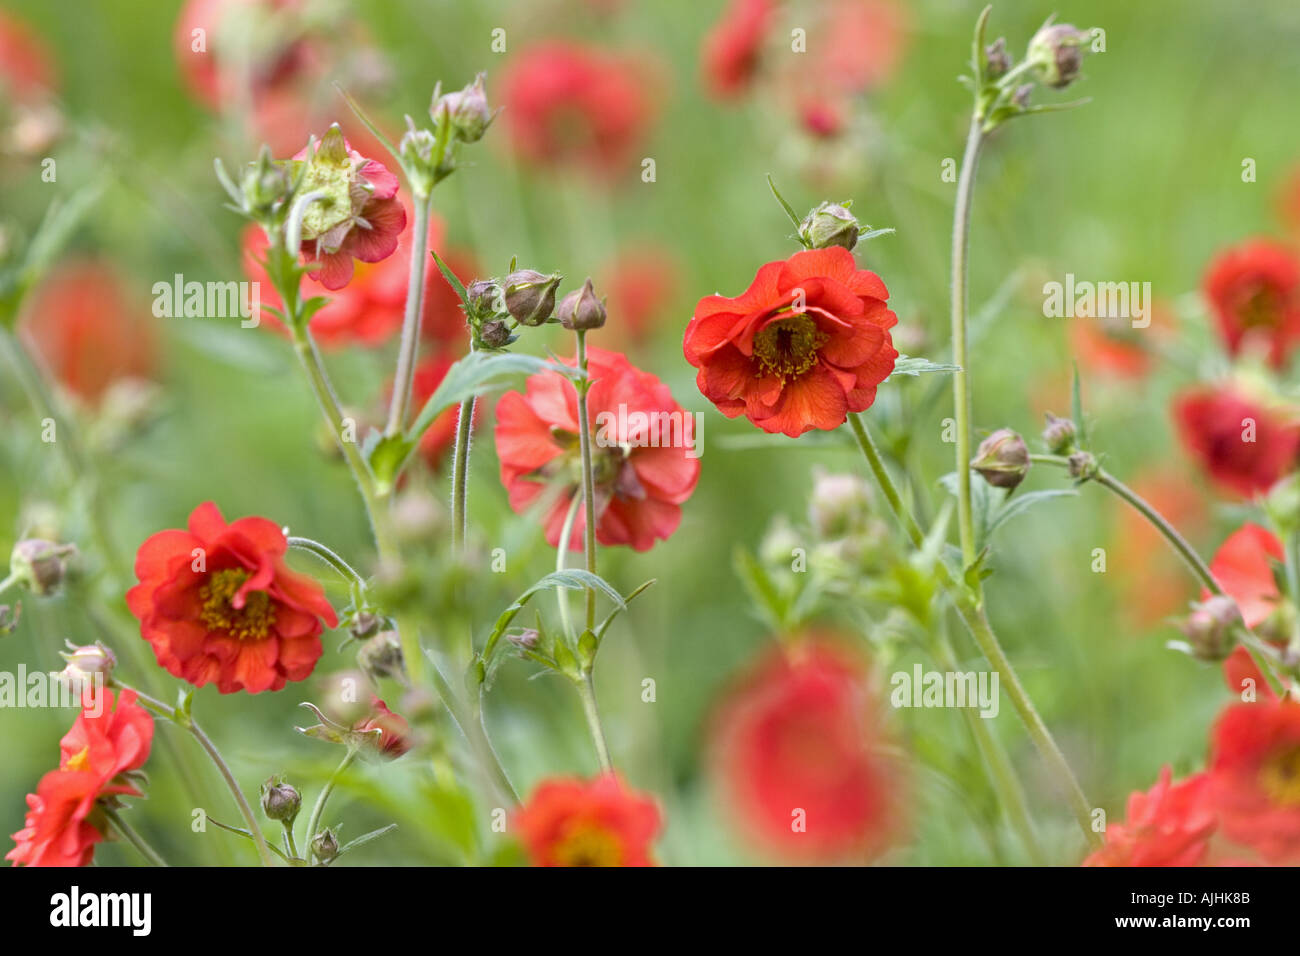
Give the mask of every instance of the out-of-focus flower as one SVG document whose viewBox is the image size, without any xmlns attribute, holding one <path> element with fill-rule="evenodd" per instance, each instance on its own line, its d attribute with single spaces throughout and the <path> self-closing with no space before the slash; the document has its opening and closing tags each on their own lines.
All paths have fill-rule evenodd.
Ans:
<svg viewBox="0 0 1300 956">
<path fill-rule="evenodd" d="M 1069 321 L 1069 341 L 1071 354 L 1089 374 L 1125 380 L 1143 379 L 1150 373 L 1158 358 L 1156 352 L 1163 340 L 1168 338 L 1173 326 L 1173 315 L 1164 303 L 1151 303 L 1150 324 L 1144 328 L 1134 328 L 1129 317 L 1076 317 Z"/>
<path fill-rule="evenodd" d="M 1123 570 L 1117 577 L 1122 597 L 1121 604 L 1124 614 L 1135 627 L 1145 630 L 1160 625 L 1168 616 L 1179 613 L 1196 593 L 1194 582 L 1183 563 L 1173 552 L 1164 538 L 1140 512 L 1117 500 L 1119 510 L 1112 551 L 1116 556 L 1115 565 Z M 1193 543 L 1206 532 L 1209 504 L 1205 494 L 1182 468 L 1160 467 L 1140 472 L 1129 482 L 1130 487 Z"/>
<path fill-rule="evenodd" d="M 148 318 L 148 308 L 135 307 L 125 282 L 116 270 L 103 261 L 75 260 L 56 267 L 34 291 L 25 306 L 20 326 L 59 382 L 83 400 L 96 405 L 114 382 L 128 377 L 147 378 L 155 368 L 155 334 Z"/>
<path fill-rule="evenodd" d="M 23 102 L 42 97 L 55 88 L 55 76 L 52 58 L 39 36 L 24 23 L 6 11 L 0 11 L 0 99 Z"/>
<path fill-rule="evenodd" d="M 830 430 L 846 422 L 848 413 L 865 411 L 874 402 L 877 386 L 892 372 L 897 355 L 889 331 L 898 320 L 888 308 L 886 286 L 874 273 L 858 269 L 851 253 L 839 247 L 795 253 L 789 260 L 769 263 L 761 267 L 748 290 L 737 298 L 711 295 L 701 299 L 685 332 L 684 349 L 687 360 L 698 369 L 697 386 L 728 418 L 743 414 L 762 430 L 794 437 L 814 428 Z"/>
<path fill-rule="evenodd" d="M 1290 627 L 1273 625 L 1274 619 L 1285 620 L 1290 612 L 1279 591 L 1273 568 L 1285 559 L 1282 544 L 1270 531 L 1256 524 L 1246 523 L 1223 542 L 1211 560 L 1209 570 L 1226 594 L 1236 602 L 1245 626 L 1259 632 L 1260 636 L 1280 645 L 1285 644 L 1290 635 Z M 1273 697 L 1273 691 L 1246 647 L 1238 645 L 1223 663 L 1224 678 L 1230 690 L 1239 695 L 1248 685 L 1259 696 Z M 1202 597 L 1208 597 L 1208 592 L 1203 590 Z"/>
<path fill-rule="evenodd" d="M 84 866 L 90 863 L 96 844 L 103 841 L 108 822 L 99 811 L 99 801 L 111 801 L 120 796 L 141 796 L 133 778 L 149 756 L 154 728 L 152 716 L 137 703 L 134 691 L 124 690 L 115 698 L 113 691 L 101 687 L 94 701 L 88 701 L 70 731 L 60 740 L 60 767 L 44 775 L 35 792 L 27 797 L 28 809 L 23 829 L 12 835 L 17 845 L 4 857 L 18 864 L 41 866 Z"/>
<path fill-rule="evenodd" d="M 1158 780 L 1149 791 L 1132 793 L 1128 801 L 1127 818 L 1123 823 L 1112 823 L 1106 828 L 1104 846 L 1085 859 L 1082 865 L 1093 867 L 1128 867 L 1195 866 L 1202 862 L 1206 856 L 1210 839 L 1216 828 L 1216 814 L 1207 801 L 1208 777 L 1204 772 L 1173 784 L 1171 767 L 1164 766 Z"/>
<path fill-rule="evenodd" d="M 390 710 L 382 699 L 372 696 L 370 713 L 353 727 L 354 732 L 365 737 L 366 741 L 382 756 L 394 760 L 411 750 L 411 728 L 404 718 Z"/>
<path fill-rule="evenodd" d="M 1300 334 L 1300 259 L 1284 244 L 1257 237 L 1221 251 L 1207 269 L 1204 280 L 1204 291 L 1228 350 L 1234 357 L 1253 343 L 1262 347 L 1275 367 L 1283 367 Z"/>
<path fill-rule="evenodd" d="M 654 376 L 633 366 L 623 354 L 588 348 L 588 369 L 591 381 L 588 406 L 595 488 L 596 538 L 603 546 L 626 545 L 643 552 L 675 531 L 681 519 L 681 506 L 694 490 L 700 469 L 694 421 L 673 399 L 667 387 Z M 573 383 L 558 373 L 544 372 L 529 377 L 525 393 L 507 392 L 498 402 L 495 438 L 502 476 L 513 509 L 520 513 L 542 496 L 549 484 L 561 489 L 543 520 L 548 543 L 558 547 L 564 521 L 574 496 L 581 496 L 578 403 Z M 581 551 L 587 510 L 579 505 L 568 548 Z"/>
<path fill-rule="evenodd" d="M 190 515 L 188 530 L 165 530 L 146 539 L 136 555 L 135 572 L 140 582 L 126 593 L 127 606 L 141 622 L 142 637 L 151 645 L 160 665 L 170 673 L 199 687 L 215 682 L 220 692 L 280 690 L 286 682 L 306 679 L 321 655 L 322 623 L 337 627 L 337 616 L 316 580 L 290 570 L 283 560 L 289 546 L 284 533 L 275 523 L 259 517 L 246 517 L 227 524 L 216 505 L 206 501 Z"/>
<path fill-rule="evenodd" d="M 731 0 L 717 23 L 713 26 L 704 42 L 702 61 L 704 76 L 710 92 L 720 98 L 730 98 L 745 92 L 751 84 L 759 66 L 762 49 L 768 37 L 777 7 L 774 0 Z"/>
<path fill-rule="evenodd" d="M 654 323 L 665 315 L 666 308 L 675 300 L 680 284 L 678 262 L 666 248 L 649 244 L 642 244 L 624 250 L 604 266 L 601 272 L 600 289 L 607 291 L 609 312 L 611 319 L 606 332 L 625 332 L 634 341 L 643 339 L 651 333 Z"/>
<path fill-rule="evenodd" d="M 564 42 L 551 42 L 527 48 L 508 65 L 501 85 L 504 114 L 515 147 L 525 160 L 545 165 L 578 164 L 606 175 L 624 167 L 646 135 L 653 113 L 653 105 L 641 66 L 624 55 Z"/>
<path fill-rule="evenodd" d="M 791 859 L 810 861 L 864 860 L 878 854 L 899 832 L 905 785 L 903 768 L 881 751 L 888 744 L 866 672 L 860 662 L 822 635 L 812 634 L 795 644 L 770 651 L 725 697 L 713 728 L 711 754 L 728 806 L 746 832 L 768 850 Z"/>
<path fill-rule="evenodd" d="M 1239 703 L 1229 706 L 1220 716 L 1212 732 L 1209 768 L 1211 798 L 1218 812 L 1223 833 L 1232 840 L 1251 847 L 1272 863 L 1293 862 L 1300 858 L 1300 705 L 1291 700 L 1261 699 L 1254 703 Z"/>
<path fill-rule="evenodd" d="M 616 774 L 608 773 L 589 781 L 573 778 L 555 778 L 543 781 L 515 813 L 515 823 L 531 862 L 537 866 L 588 866 L 629 867 L 654 865 L 651 855 L 652 844 L 661 827 L 661 816 L 656 801 L 648 795 L 630 789 Z"/>
<path fill-rule="evenodd" d="M 454 443 L 458 421 L 458 406 L 453 406 L 439 413 L 421 437 L 418 448 L 420 455 L 430 468 L 436 470 Z M 453 359 L 444 353 L 435 353 L 422 360 L 415 369 L 412 388 L 412 407 L 417 413 L 434 393 L 453 364 Z"/>
<path fill-rule="evenodd" d="M 1260 400 L 1232 386 L 1205 386 L 1189 388 L 1174 399 L 1173 416 L 1183 443 L 1220 488 L 1238 497 L 1249 498 L 1266 491 L 1285 474 L 1295 467 L 1300 451 L 1300 423 L 1294 410 Z"/>
</svg>

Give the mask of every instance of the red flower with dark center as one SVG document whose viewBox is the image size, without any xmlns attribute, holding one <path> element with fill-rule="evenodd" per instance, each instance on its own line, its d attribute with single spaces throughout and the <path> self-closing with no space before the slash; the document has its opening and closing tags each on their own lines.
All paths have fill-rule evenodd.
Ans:
<svg viewBox="0 0 1300 956">
<path fill-rule="evenodd" d="M 651 846 L 661 827 L 661 816 L 655 800 L 648 795 L 631 790 L 616 774 L 608 773 L 588 782 L 575 778 L 559 778 L 543 781 L 515 813 L 515 821 L 531 862 L 537 866 L 652 866 Z"/>
<path fill-rule="evenodd" d="M 1240 497 L 1248 498 L 1265 491 L 1295 466 L 1300 455 L 1300 425 L 1293 411 L 1259 401 L 1230 387 L 1197 386 L 1176 397 L 1173 406 L 1174 417 L 1184 444 L 1220 488 Z"/>
<path fill-rule="evenodd" d="M 588 369 L 591 381 L 588 406 L 595 483 L 596 539 L 603 545 L 629 545 L 636 551 L 648 550 L 657 539 L 667 539 L 680 523 L 681 505 L 693 492 L 700 471 L 693 418 L 674 401 L 667 387 L 653 375 L 633 367 L 623 354 L 589 348 Z M 538 499 L 549 484 L 560 489 L 544 519 L 547 542 L 557 547 L 573 497 L 581 499 L 578 406 L 574 384 L 556 372 L 545 372 L 529 377 L 524 394 L 509 391 L 498 401 L 495 440 L 503 478 L 513 510 L 521 512 Z M 581 551 L 585 524 L 585 506 L 578 506 L 568 547 Z"/>
<path fill-rule="evenodd" d="M 249 517 L 227 524 L 215 504 L 207 501 L 192 512 L 187 530 L 163 530 L 144 541 L 137 554 L 135 571 L 140 583 L 126 593 L 127 604 L 141 623 L 142 636 L 152 647 L 160 665 L 170 673 L 200 687 L 215 682 L 220 692 L 276 690 L 308 676 L 321 654 L 322 621 L 333 629 L 337 624 L 337 616 L 316 580 L 289 570 L 284 561 L 288 541 L 279 527 L 265 518 Z"/>
<path fill-rule="evenodd" d="M 113 383 L 123 379 L 148 377 L 155 365 L 155 336 L 145 308 L 137 308 L 121 275 L 105 261 L 81 260 L 60 265 L 36 288 L 24 309 L 20 330 L 28 337 L 60 383 L 85 401 L 96 404 Z"/>
<path fill-rule="evenodd" d="M 769 30 L 776 11 L 774 0 L 731 0 L 721 18 L 711 30 L 704 42 L 703 57 L 704 74 L 710 91 L 719 98 L 735 97 L 748 89 L 758 69 L 763 45 L 769 34 Z"/>
<path fill-rule="evenodd" d="M 646 133 L 653 110 L 642 69 L 625 57 L 568 43 L 554 42 L 528 48 L 508 66 L 502 82 L 503 115 L 515 146 L 526 160 L 546 165 L 559 165 L 575 162 L 607 174 L 623 168 Z"/>
<path fill-rule="evenodd" d="M 390 710 L 382 699 L 372 695 L 370 714 L 353 726 L 354 731 L 366 734 L 371 746 L 375 748 L 380 755 L 390 759 L 395 759 L 407 753 L 411 747 L 409 724 L 405 719 Z M 373 734 L 377 730 L 379 735 Z"/>
<path fill-rule="evenodd" d="M 28 811 L 23 829 L 12 835 L 17 845 L 5 857 L 15 863 L 36 866 L 84 866 L 90 864 L 95 845 L 103 840 L 106 821 L 98 811 L 98 801 L 110 797 L 143 795 L 126 775 L 142 767 L 150 752 L 154 727 L 152 717 L 136 701 L 135 692 L 126 690 L 115 700 L 112 690 L 102 689 L 99 697 L 84 710 L 60 744 L 61 756 L 59 768 L 44 775 L 35 792 L 27 797 Z"/>
<path fill-rule="evenodd" d="M 1247 523 L 1228 537 L 1215 554 L 1208 568 L 1227 595 L 1235 601 L 1245 625 L 1280 646 L 1285 644 L 1290 634 L 1272 635 L 1276 627 L 1266 626 L 1278 608 L 1282 599 L 1273 570 L 1274 562 L 1280 563 L 1285 559 L 1282 544 L 1271 532 L 1258 525 Z M 1274 693 L 1246 647 L 1237 646 L 1223 663 L 1224 678 L 1230 690 L 1237 694 L 1250 687 L 1260 696 L 1275 697 Z M 1202 590 L 1202 600 L 1209 596 L 1209 591 Z"/>
<path fill-rule="evenodd" d="M 1204 772 L 1177 783 L 1171 783 L 1171 769 L 1166 765 L 1161 771 L 1158 781 L 1148 792 L 1132 792 L 1128 802 L 1126 822 L 1108 824 L 1105 835 L 1105 846 L 1085 859 L 1082 865 L 1092 867 L 1134 867 L 1195 866 L 1203 862 L 1217 823 L 1215 811 L 1208 801 L 1209 779 Z"/>
<path fill-rule="evenodd" d="M 784 857 L 809 861 L 864 860 L 881 851 L 899 831 L 903 769 L 880 752 L 886 744 L 866 673 L 860 663 L 836 645 L 815 633 L 795 646 L 778 648 L 766 655 L 726 697 L 713 727 L 711 753 L 728 805 L 746 831 L 765 848 Z"/>
<path fill-rule="evenodd" d="M 1218 812 L 1222 831 L 1231 839 L 1254 848 L 1264 857 L 1275 863 L 1300 861 L 1300 705 L 1291 700 L 1260 699 L 1256 702 L 1230 705 L 1221 715 L 1213 729 L 1209 767 L 1210 795 Z"/>
<path fill-rule="evenodd" d="M 713 294 L 700 300 L 684 335 L 685 358 L 699 370 L 696 381 L 702 393 L 730 418 L 744 413 L 758 428 L 795 437 L 813 428 L 830 430 L 846 422 L 848 412 L 863 412 L 874 402 L 877 386 L 892 372 L 897 355 L 889 331 L 898 319 L 887 307 L 887 288 L 874 273 L 858 269 L 850 251 L 839 247 L 795 253 L 789 260 L 764 264 L 746 292 L 735 299 Z"/>
<path fill-rule="evenodd" d="M 1224 251 L 1209 265 L 1204 282 L 1204 292 L 1217 321 L 1219 331 L 1230 353 L 1235 356 L 1251 341 L 1265 346 L 1272 365 L 1281 368 L 1300 334 L 1300 261 L 1288 247 L 1268 239 L 1252 239 Z"/>
</svg>

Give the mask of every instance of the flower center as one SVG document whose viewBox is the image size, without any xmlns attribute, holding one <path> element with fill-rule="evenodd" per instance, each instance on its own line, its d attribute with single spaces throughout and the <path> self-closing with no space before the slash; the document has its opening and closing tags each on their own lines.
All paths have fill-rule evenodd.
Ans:
<svg viewBox="0 0 1300 956">
<path fill-rule="evenodd" d="M 830 337 L 819 330 L 811 318 L 801 314 L 782 319 L 771 323 L 755 336 L 753 351 L 764 373 L 775 375 L 783 381 L 803 374 L 816 363 L 818 351 Z"/>
<path fill-rule="evenodd" d="M 1261 767 L 1259 775 L 1260 786 L 1273 802 L 1286 806 L 1300 806 L 1300 747 L 1294 747 L 1270 757 Z"/>
<path fill-rule="evenodd" d="M 266 637 L 275 621 L 275 608 L 268 593 L 264 591 L 254 591 L 247 594 L 243 608 L 237 609 L 232 606 L 232 600 L 244 582 L 251 576 L 245 569 L 225 569 L 213 573 L 199 591 L 202 602 L 199 621 L 211 630 L 226 631 L 239 640 L 259 640 Z"/>
<path fill-rule="evenodd" d="M 555 846 L 554 855 L 559 865 L 577 867 L 609 867 L 621 865 L 622 851 L 617 836 L 605 828 L 588 824 L 575 828 Z"/>
<path fill-rule="evenodd" d="M 1282 305 L 1279 297 L 1271 287 L 1261 284 L 1245 297 L 1238 311 L 1238 319 L 1246 329 L 1269 328 L 1278 325 L 1281 315 Z"/>
<path fill-rule="evenodd" d="M 87 769 L 89 765 L 89 744 L 80 751 L 68 759 L 63 769 L 70 771 L 79 771 Z"/>
</svg>

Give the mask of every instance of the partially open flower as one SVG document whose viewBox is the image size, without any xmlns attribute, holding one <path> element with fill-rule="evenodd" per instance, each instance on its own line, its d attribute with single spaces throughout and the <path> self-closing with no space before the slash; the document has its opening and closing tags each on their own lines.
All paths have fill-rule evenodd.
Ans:
<svg viewBox="0 0 1300 956">
<path fill-rule="evenodd" d="M 458 91 L 442 95 L 432 103 L 430 113 L 435 122 L 441 122 L 444 116 L 449 119 L 455 137 L 464 143 L 472 143 L 481 139 L 494 117 L 487 100 L 484 84 L 485 73 L 480 72 L 472 83 Z"/>
<path fill-rule="evenodd" d="M 361 737 L 382 756 L 392 759 L 402 756 L 411 749 L 412 743 L 410 738 L 411 728 L 404 718 L 390 710 L 382 699 L 372 697 L 370 714 L 351 728 L 353 732 Z"/>
<path fill-rule="evenodd" d="M 1064 88 L 1076 79 L 1080 73 L 1083 55 L 1083 46 L 1090 34 L 1069 24 L 1049 24 L 1039 30 L 1030 41 L 1026 59 L 1034 66 L 1036 74 L 1044 83 L 1054 88 Z"/>
<path fill-rule="evenodd" d="M 67 664 L 59 678 L 77 690 L 88 684 L 92 686 L 103 686 L 108 680 L 117 664 L 116 655 L 105 645 L 98 641 L 91 645 L 77 646 L 67 641 L 70 653 L 60 652 Z"/>
<path fill-rule="evenodd" d="M 1029 452 L 1023 439 L 1014 431 L 1004 428 L 996 431 L 983 440 L 977 450 L 976 456 L 970 463 L 971 468 L 981 474 L 991 486 L 1012 490 L 1023 481 L 1030 468 Z"/>
</svg>

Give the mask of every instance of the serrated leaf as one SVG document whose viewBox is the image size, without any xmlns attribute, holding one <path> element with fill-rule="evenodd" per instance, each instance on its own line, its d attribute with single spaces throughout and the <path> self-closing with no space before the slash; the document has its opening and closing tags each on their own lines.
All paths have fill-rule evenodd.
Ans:
<svg viewBox="0 0 1300 956">
<path fill-rule="evenodd" d="M 911 357 L 900 354 L 896 360 L 893 371 L 881 382 L 887 382 L 897 375 L 918 376 L 924 373 L 937 372 L 953 372 L 961 370 L 959 365 L 934 362 L 928 359 L 920 357 Z"/>
</svg>

